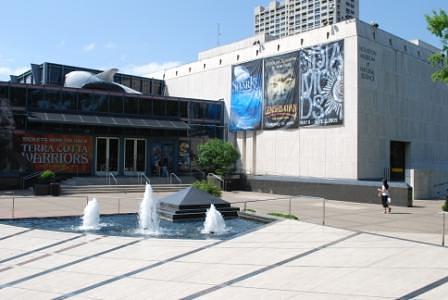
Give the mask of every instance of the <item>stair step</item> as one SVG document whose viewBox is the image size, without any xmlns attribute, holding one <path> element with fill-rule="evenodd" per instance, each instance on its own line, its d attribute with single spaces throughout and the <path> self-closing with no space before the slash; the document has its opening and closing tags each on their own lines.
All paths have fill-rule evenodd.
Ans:
<svg viewBox="0 0 448 300">
<path fill-rule="evenodd" d="M 81 186 L 69 185 L 61 185 L 61 194 L 74 194 L 97 193 L 113 193 L 136 192 L 145 192 L 145 185 L 85 185 Z M 175 192 L 188 187 L 192 185 L 189 184 L 161 184 L 157 185 L 152 185 L 153 192 Z"/>
</svg>

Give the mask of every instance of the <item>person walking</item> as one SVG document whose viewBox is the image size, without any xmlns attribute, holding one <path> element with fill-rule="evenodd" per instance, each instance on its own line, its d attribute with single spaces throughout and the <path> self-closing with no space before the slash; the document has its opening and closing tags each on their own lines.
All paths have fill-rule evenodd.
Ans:
<svg viewBox="0 0 448 300">
<path fill-rule="evenodd" d="M 381 189 L 377 189 L 381 197 L 382 205 L 384 209 L 384 213 L 391 212 L 391 208 L 389 204 L 389 186 L 386 179 L 383 179 Z"/>
</svg>

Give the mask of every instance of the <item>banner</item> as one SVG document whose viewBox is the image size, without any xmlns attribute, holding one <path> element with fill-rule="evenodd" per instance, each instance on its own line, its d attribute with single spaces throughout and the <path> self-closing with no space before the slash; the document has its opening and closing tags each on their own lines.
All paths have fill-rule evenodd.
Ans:
<svg viewBox="0 0 448 300">
<path fill-rule="evenodd" d="M 344 56 L 343 41 L 308 48 L 300 51 L 300 126 L 315 126 L 338 125 L 343 124 L 344 79 Z"/>
<path fill-rule="evenodd" d="M 264 60 L 264 129 L 287 128 L 297 127 L 298 123 L 298 94 L 297 69 L 297 62 L 298 52 L 295 52 L 279 56 L 268 58 Z"/>
<path fill-rule="evenodd" d="M 251 130 L 259 128 L 261 122 L 262 100 L 262 64 L 261 60 L 257 60 L 232 67 L 231 107 L 230 114 L 230 122 L 229 127 L 230 131 L 247 130 Z"/>
<path fill-rule="evenodd" d="M 91 166 L 93 154 L 93 146 L 92 137 L 88 136 L 61 135 L 55 134 L 47 134 L 43 135 L 33 134 L 25 134 L 20 137 L 20 147 L 21 155 L 29 161 L 32 165 L 34 170 L 38 171 L 50 169 L 55 172 L 62 173 L 91 173 Z"/>
</svg>

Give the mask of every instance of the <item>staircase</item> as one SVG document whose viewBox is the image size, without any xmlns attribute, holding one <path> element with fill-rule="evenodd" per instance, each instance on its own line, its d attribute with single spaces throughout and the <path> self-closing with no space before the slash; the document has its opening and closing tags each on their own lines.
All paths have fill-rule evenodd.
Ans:
<svg viewBox="0 0 448 300">
<path fill-rule="evenodd" d="M 116 177 L 118 184 L 107 184 L 108 182 L 106 177 L 100 177 L 97 176 L 93 177 L 74 177 L 66 180 L 61 183 L 61 194 L 69 195 L 70 194 L 85 194 L 108 193 L 143 193 L 145 189 L 145 184 L 137 182 L 139 181 L 138 177 L 126 176 Z M 181 176 L 182 183 L 169 184 L 167 178 L 159 177 L 153 177 L 149 178 L 154 192 L 176 192 L 192 185 L 190 184 L 195 181 L 195 178 L 191 176 Z"/>
<path fill-rule="evenodd" d="M 131 185 L 96 185 L 61 185 L 61 194 L 65 195 L 74 194 L 86 194 L 109 193 L 143 193 L 145 190 L 145 185 L 142 184 L 138 185 L 137 184 Z M 176 192 L 187 187 L 191 186 L 191 184 L 153 184 L 152 188 L 154 192 Z"/>
</svg>

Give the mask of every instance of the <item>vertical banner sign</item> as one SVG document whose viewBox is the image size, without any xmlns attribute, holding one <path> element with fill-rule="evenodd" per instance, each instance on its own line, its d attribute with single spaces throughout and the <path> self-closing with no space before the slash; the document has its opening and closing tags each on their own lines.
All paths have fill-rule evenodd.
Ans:
<svg viewBox="0 0 448 300">
<path fill-rule="evenodd" d="M 344 81 L 344 56 L 343 41 L 339 41 L 333 43 L 311 47 L 300 51 L 300 126 L 315 126 L 338 125 L 343 124 Z"/>
<path fill-rule="evenodd" d="M 257 60 L 232 67 L 231 106 L 231 112 L 229 129 L 234 132 L 240 130 L 251 130 L 259 128 L 261 120 L 262 102 L 262 64 L 261 60 Z"/>
<path fill-rule="evenodd" d="M 34 170 L 39 171 L 48 169 L 62 173 L 90 173 L 93 154 L 93 145 L 92 138 L 88 136 L 62 135 L 58 134 L 26 134 L 20 137 L 21 141 L 20 146 L 22 156 L 26 158 L 32 165 Z"/>
<path fill-rule="evenodd" d="M 296 52 L 269 58 L 264 60 L 264 97 L 265 101 L 264 106 L 264 129 L 287 128 L 297 127 L 298 123 L 298 94 L 297 69 L 297 65 L 298 52 Z"/>
</svg>

